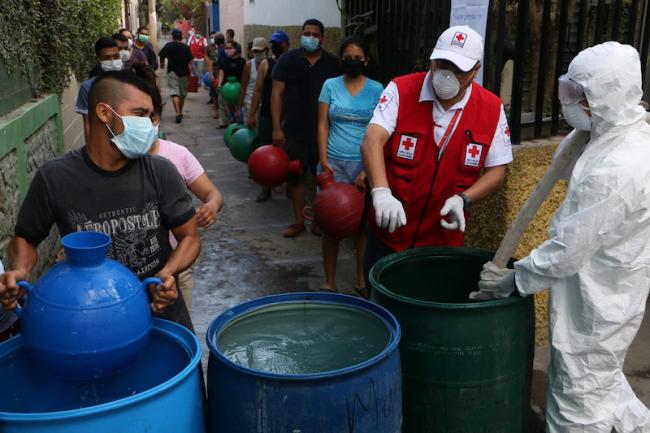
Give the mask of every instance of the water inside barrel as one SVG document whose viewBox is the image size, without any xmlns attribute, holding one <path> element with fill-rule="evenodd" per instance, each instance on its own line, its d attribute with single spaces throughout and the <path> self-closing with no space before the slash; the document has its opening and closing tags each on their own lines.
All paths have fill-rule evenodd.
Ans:
<svg viewBox="0 0 650 433">
<path fill-rule="evenodd" d="M 311 303 L 300 303 L 279 307 L 268 307 L 248 314 L 233 321 L 216 338 L 215 344 L 227 358 L 239 365 L 259 371 L 288 375 L 309 374 L 331 371 L 359 364 L 381 353 L 388 343 L 390 338 L 388 327 L 379 317 L 357 308 Z"/>
<path fill-rule="evenodd" d="M 125 398 L 143 392 L 171 379 L 186 367 L 190 360 L 187 350 L 175 340 L 163 334 L 154 331 L 146 348 L 130 368 L 115 376 L 99 381 L 87 383 L 76 383 L 63 380 L 32 366 L 27 351 L 23 348 L 0 360 L 0 412 L 17 413 L 32 413 L 55 412 L 84 408 Z"/>
</svg>

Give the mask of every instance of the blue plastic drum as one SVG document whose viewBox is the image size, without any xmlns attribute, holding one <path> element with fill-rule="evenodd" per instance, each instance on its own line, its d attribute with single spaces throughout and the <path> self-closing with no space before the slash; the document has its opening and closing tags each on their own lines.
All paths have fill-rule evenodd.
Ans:
<svg viewBox="0 0 650 433">
<path fill-rule="evenodd" d="M 397 433 L 401 431 L 402 413 L 400 357 L 397 348 L 400 338 L 400 327 L 395 318 L 382 307 L 362 299 L 344 295 L 324 293 L 294 293 L 267 297 L 247 302 L 224 312 L 211 324 L 206 337 L 210 352 L 208 375 L 209 430 L 213 433 L 235 433 L 250 432 L 281 433 L 314 432 Z"/>
<path fill-rule="evenodd" d="M 129 369 L 113 377 L 90 383 L 83 383 L 66 381 L 32 365 L 20 335 L 0 345 L 0 432 L 7 433 L 140 433 L 145 432 L 168 433 L 204 433 L 204 417 L 200 373 L 197 367 L 201 357 L 199 341 L 189 330 L 175 323 L 155 318 L 151 336 L 144 350 Z"/>
</svg>

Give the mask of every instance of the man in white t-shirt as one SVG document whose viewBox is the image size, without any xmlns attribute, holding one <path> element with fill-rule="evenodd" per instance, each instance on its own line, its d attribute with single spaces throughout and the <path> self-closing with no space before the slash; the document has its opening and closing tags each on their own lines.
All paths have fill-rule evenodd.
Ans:
<svg viewBox="0 0 650 433">
<path fill-rule="evenodd" d="M 468 26 L 456 26 L 446 30 L 439 38 L 432 53 L 430 72 L 405 75 L 392 80 L 382 94 L 366 133 L 362 146 L 365 167 L 370 184 L 373 203 L 369 218 L 369 234 L 365 260 L 367 270 L 380 258 L 394 251 L 423 246 L 462 246 L 464 241 L 465 214 L 469 205 L 499 188 L 505 177 L 506 165 L 512 161 L 509 130 L 502 103 L 498 97 L 474 82 L 483 53 L 483 38 Z"/>
</svg>

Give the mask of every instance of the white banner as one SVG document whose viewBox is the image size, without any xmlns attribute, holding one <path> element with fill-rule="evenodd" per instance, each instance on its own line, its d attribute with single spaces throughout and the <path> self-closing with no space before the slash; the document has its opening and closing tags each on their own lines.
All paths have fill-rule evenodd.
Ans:
<svg viewBox="0 0 650 433">
<path fill-rule="evenodd" d="M 485 41 L 486 35 L 487 18 L 489 11 L 489 0 L 452 0 L 450 19 L 450 26 L 463 25 L 467 25 L 479 33 Z M 477 75 L 476 80 L 478 83 L 483 84 L 483 59 L 480 60 L 482 66 Z"/>
</svg>

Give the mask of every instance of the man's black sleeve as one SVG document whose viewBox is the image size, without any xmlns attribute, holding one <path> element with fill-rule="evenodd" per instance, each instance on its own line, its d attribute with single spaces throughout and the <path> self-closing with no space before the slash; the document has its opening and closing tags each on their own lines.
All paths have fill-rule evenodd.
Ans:
<svg viewBox="0 0 650 433">
<path fill-rule="evenodd" d="M 163 61 L 167 56 L 167 49 L 168 45 L 165 45 L 161 50 L 159 54 L 160 59 Z"/>
<path fill-rule="evenodd" d="M 288 70 L 289 58 L 286 54 L 281 56 L 277 60 L 272 72 L 272 80 L 276 80 L 284 82 L 288 81 Z"/>
<path fill-rule="evenodd" d="M 149 44 L 144 47 L 147 49 L 148 55 L 147 54 L 149 65 L 155 72 L 158 68 L 158 63 L 157 56 L 155 50 L 151 44 Z"/>
<path fill-rule="evenodd" d="M 15 235 L 24 238 L 31 244 L 36 246 L 47 237 L 52 226 L 55 222 L 54 214 L 50 205 L 49 193 L 43 176 L 40 170 L 39 170 L 31 183 L 27 194 L 21 206 L 14 231 Z"/>
</svg>

